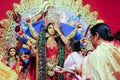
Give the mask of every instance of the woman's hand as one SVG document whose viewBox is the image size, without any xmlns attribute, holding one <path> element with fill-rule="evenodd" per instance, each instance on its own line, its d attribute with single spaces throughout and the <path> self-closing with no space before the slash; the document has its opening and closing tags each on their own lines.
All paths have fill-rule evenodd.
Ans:
<svg viewBox="0 0 120 80">
<path fill-rule="evenodd" d="M 65 69 L 66 68 L 57 67 L 58 69 L 57 68 L 56 70 L 56 66 L 53 70 L 58 73 L 62 73 L 60 74 L 65 73 L 69 73 L 74 74 L 75 72 L 74 71 Z"/>
<path fill-rule="evenodd" d="M 76 66 L 75 68 L 75 72 L 80 75 L 81 75 L 82 70 L 81 66 Z"/>
<path fill-rule="evenodd" d="M 61 73 L 61 74 L 66 72 L 67 71 L 63 68 L 59 67 L 55 67 L 53 70 L 57 73 Z"/>
</svg>

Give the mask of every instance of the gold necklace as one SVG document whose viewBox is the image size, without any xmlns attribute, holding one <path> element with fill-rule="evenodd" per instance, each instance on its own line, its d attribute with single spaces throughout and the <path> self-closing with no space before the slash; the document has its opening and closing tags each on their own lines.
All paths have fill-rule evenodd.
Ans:
<svg viewBox="0 0 120 80">
<path fill-rule="evenodd" d="M 51 41 L 55 39 L 53 37 L 49 37 L 48 40 Z"/>
</svg>

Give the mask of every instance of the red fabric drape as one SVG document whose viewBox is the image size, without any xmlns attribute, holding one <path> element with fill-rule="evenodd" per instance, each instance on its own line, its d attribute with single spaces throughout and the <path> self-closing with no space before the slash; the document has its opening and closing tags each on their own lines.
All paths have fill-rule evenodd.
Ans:
<svg viewBox="0 0 120 80">
<path fill-rule="evenodd" d="M 114 33 L 119 30 L 120 30 L 120 19 L 119 21 L 120 17 L 120 0 L 83 0 L 83 3 L 86 4 L 90 4 L 91 6 L 91 11 L 97 11 L 99 15 L 98 19 L 99 17 L 99 19 L 103 19 L 105 22 L 106 23 L 109 25 L 112 31 L 112 33 Z"/>
<path fill-rule="evenodd" d="M 120 20 L 120 8 L 119 10 L 120 6 L 119 3 L 120 5 L 120 0 L 83 0 L 84 6 L 86 4 L 90 4 L 91 6 L 91 11 L 97 11 L 99 13 L 99 17 L 97 18 L 102 19 L 106 22 L 104 23 L 106 23 L 111 27 L 112 31 L 112 33 L 114 33 L 118 30 L 120 30 L 120 25 L 119 27 L 120 22 L 119 18 Z M 8 10 L 12 10 L 13 6 L 13 4 L 12 6 L 13 2 L 19 3 L 21 1 L 19 0 L 0 0 L 0 20 L 3 20 L 1 19 L 6 18 L 6 11 Z"/>
</svg>

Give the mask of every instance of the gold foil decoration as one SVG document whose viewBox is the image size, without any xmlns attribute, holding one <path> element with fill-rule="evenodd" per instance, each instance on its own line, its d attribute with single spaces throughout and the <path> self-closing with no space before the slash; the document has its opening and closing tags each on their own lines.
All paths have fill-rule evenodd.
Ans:
<svg viewBox="0 0 120 80">
<path fill-rule="evenodd" d="M 0 36 L 4 37 L 6 34 L 6 29 L 0 28 Z"/>
<path fill-rule="evenodd" d="M 20 5 L 16 3 L 13 3 L 13 7 L 15 12 L 18 12 L 20 9 Z"/>
<path fill-rule="evenodd" d="M 0 23 L 2 27 L 6 28 L 10 26 L 10 23 L 8 19 L 4 19 L 0 21 Z"/>
</svg>

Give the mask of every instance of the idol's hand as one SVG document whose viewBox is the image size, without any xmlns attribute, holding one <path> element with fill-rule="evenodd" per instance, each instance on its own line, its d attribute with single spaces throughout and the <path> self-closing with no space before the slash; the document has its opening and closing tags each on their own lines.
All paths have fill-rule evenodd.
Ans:
<svg viewBox="0 0 120 80">
<path fill-rule="evenodd" d="M 13 19 L 16 23 L 20 23 L 21 21 L 21 16 L 18 12 L 14 12 L 13 15 Z"/>
<path fill-rule="evenodd" d="M 31 19 L 28 17 L 26 21 L 28 24 L 32 23 Z"/>
<path fill-rule="evenodd" d="M 59 27 L 55 24 L 53 24 L 54 28 L 54 29 L 56 32 L 60 32 Z"/>
<path fill-rule="evenodd" d="M 86 43 L 87 41 L 87 37 L 83 37 L 80 41 L 82 43 Z"/>
<path fill-rule="evenodd" d="M 20 27 L 20 25 L 19 25 L 15 27 L 15 32 L 19 34 L 19 35 L 23 35 L 24 33 L 24 32 Z"/>
<path fill-rule="evenodd" d="M 81 27 L 82 29 L 83 25 L 81 23 L 77 25 L 76 28 L 80 29 Z"/>
</svg>

